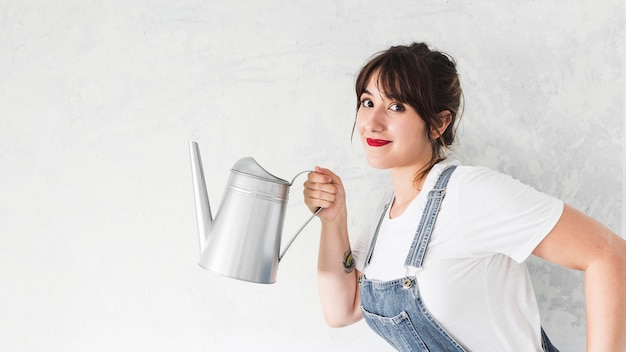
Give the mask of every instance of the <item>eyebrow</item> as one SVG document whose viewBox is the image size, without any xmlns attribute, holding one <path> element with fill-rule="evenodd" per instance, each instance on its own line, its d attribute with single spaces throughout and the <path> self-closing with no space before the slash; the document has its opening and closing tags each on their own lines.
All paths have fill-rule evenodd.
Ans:
<svg viewBox="0 0 626 352">
<path fill-rule="evenodd" d="M 388 99 L 395 100 L 385 94 L 384 92 L 379 92 L 380 96 L 383 100 Z M 371 93 L 371 92 L 366 89 L 364 89 L 360 95 L 360 96 L 365 94 L 369 95 L 373 97 L 375 95 Z"/>
</svg>

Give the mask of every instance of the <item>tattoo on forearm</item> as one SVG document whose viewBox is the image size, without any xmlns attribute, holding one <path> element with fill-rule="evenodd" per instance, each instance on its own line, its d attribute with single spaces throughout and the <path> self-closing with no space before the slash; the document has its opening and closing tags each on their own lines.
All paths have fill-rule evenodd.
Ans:
<svg viewBox="0 0 626 352">
<path fill-rule="evenodd" d="M 348 251 L 344 253 L 344 258 L 343 262 L 344 270 L 347 273 L 351 273 L 354 269 L 355 263 L 350 249 Z"/>
</svg>

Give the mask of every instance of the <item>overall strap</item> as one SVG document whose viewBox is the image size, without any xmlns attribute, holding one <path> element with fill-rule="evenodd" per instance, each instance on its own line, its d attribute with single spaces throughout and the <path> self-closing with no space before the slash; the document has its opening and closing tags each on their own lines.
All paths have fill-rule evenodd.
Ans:
<svg viewBox="0 0 626 352">
<path fill-rule="evenodd" d="M 391 203 L 391 201 L 387 203 L 384 206 L 383 210 L 376 227 L 368 252 L 364 265 L 363 271 L 361 276 L 363 276 L 366 268 L 369 264 L 372 256 L 377 239 L 382 222 L 387 211 Z"/>
<path fill-rule="evenodd" d="M 404 265 L 418 268 L 422 267 L 424 257 L 437 216 L 439 212 L 440 206 L 445 196 L 446 189 L 449 179 L 456 168 L 456 164 L 445 169 L 438 178 L 434 187 L 428 194 L 428 199 L 417 230 Z"/>
</svg>

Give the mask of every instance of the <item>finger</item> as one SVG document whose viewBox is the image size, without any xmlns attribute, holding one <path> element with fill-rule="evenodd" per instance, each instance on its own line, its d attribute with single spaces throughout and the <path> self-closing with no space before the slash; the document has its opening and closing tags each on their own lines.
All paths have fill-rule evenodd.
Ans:
<svg viewBox="0 0 626 352">
<path fill-rule="evenodd" d="M 336 194 L 337 192 L 337 185 L 330 183 L 321 183 L 306 181 L 304 184 L 304 192 L 324 192 L 332 194 Z"/>
<path fill-rule="evenodd" d="M 305 197 L 305 203 L 312 211 L 317 209 L 318 208 L 328 208 L 333 207 L 335 203 L 332 201 L 319 198 L 311 198 Z"/>
<path fill-rule="evenodd" d="M 332 183 L 334 179 L 330 175 L 318 172 L 314 171 L 316 172 L 310 172 L 308 175 L 307 179 L 309 182 L 316 183 Z"/>
<path fill-rule="evenodd" d="M 315 169 L 316 172 L 320 174 L 326 175 L 330 177 L 332 182 L 338 184 L 342 184 L 341 182 L 341 178 L 329 169 L 323 168 L 319 166 L 316 166 Z"/>
<path fill-rule="evenodd" d="M 306 192 L 304 192 L 304 197 L 307 198 L 312 199 L 316 199 L 324 201 L 334 202 L 336 198 L 336 194 L 318 190 L 309 190 Z"/>
<path fill-rule="evenodd" d="M 308 183 L 303 191 L 304 200 L 307 205 L 312 208 L 315 207 L 323 207 L 325 208 L 331 206 L 336 201 L 337 195 L 336 197 L 337 190 L 335 185 L 331 184 L 324 184 Z"/>
</svg>

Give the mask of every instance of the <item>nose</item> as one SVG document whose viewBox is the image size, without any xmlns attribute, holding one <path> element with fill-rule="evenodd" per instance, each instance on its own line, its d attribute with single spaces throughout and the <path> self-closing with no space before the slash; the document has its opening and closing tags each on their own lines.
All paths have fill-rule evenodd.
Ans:
<svg viewBox="0 0 626 352">
<path fill-rule="evenodd" d="M 360 132 L 379 132 L 384 131 L 385 127 L 385 114 L 380 107 L 374 107 L 372 108 L 362 108 L 358 110 L 357 117 L 357 124 Z"/>
</svg>

